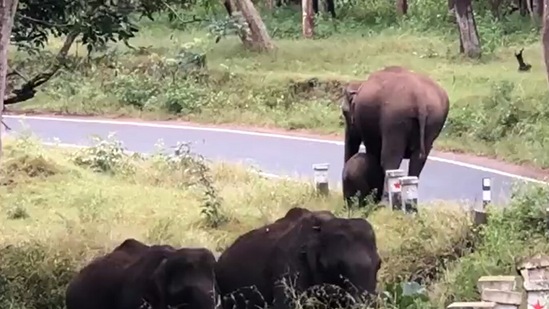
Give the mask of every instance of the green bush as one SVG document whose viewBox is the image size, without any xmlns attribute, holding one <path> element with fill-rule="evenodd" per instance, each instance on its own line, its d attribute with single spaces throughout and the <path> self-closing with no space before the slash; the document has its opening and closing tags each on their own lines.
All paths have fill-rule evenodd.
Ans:
<svg viewBox="0 0 549 309">
<path fill-rule="evenodd" d="M 525 185 L 515 187 L 511 202 L 502 210 L 492 206 L 488 211 L 489 217 L 488 224 L 482 227 L 479 233 L 480 238 L 473 253 L 462 257 L 448 267 L 443 278 L 431 288 L 431 301 L 440 306 L 446 306 L 453 301 L 476 301 L 480 297 L 476 285 L 477 280 L 482 276 L 489 275 L 518 275 L 516 268 L 517 260 L 539 253 L 549 254 L 549 246 L 547 242 L 547 227 L 545 217 L 546 200 L 549 195 L 549 189 L 538 185 Z"/>
</svg>

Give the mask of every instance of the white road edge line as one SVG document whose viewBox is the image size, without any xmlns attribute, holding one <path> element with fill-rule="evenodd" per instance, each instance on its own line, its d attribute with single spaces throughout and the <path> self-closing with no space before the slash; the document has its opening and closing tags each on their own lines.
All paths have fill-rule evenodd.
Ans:
<svg viewBox="0 0 549 309">
<path fill-rule="evenodd" d="M 46 146 L 50 146 L 64 148 L 72 148 L 81 149 L 90 147 L 91 146 L 80 145 L 67 143 L 63 143 L 47 142 L 41 141 L 41 145 L 42 144 Z M 286 177 L 270 173 L 261 172 L 254 169 L 249 169 L 250 172 L 255 173 L 263 177 L 270 179 L 290 180 L 294 181 L 296 180 L 289 177 Z M 125 150 L 125 152 L 131 155 L 132 154 L 136 153 L 135 151 Z M 140 154 L 147 155 L 147 153 L 146 153 L 142 153 Z"/>
<path fill-rule="evenodd" d="M 106 124 L 124 126 L 131 126 L 161 128 L 185 130 L 205 131 L 245 135 L 268 137 L 282 139 L 296 140 L 337 145 L 343 146 L 344 142 L 318 139 L 303 137 L 279 134 L 258 132 L 242 130 L 219 128 L 164 124 L 156 123 L 123 121 L 102 119 L 89 119 L 50 117 L 41 116 L 13 115 L 4 115 L 3 118 L 14 119 L 29 119 L 49 121 L 80 123 L 87 123 Z M 473 164 L 466 163 L 454 160 L 446 159 L 434 156 L 429 156 L 428 159 L 431 160 L 477 170 L 516 179 L 542 184 L 549 185 L 549 182 L 515 174 L 509 173 L 494 169 Z"/>
</svg>

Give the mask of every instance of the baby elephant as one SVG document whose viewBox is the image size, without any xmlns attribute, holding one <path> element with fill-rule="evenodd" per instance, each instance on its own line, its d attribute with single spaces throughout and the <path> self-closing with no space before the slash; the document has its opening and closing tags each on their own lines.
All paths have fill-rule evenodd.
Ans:
<svg viewBox="0 0 549 309">
<path fill-rule="evenodd" d="M 382 168 L 377 158 L 371 154 L 358 152 L 349 159 L 345 164 L 342 173 L 342 177 L 343 195 L 349 207 L 353 204 L 351 198 L 359 193 L 358 196 L 359 207 L 365 206 L 365 199 L 368 195 L 373 194 L 373 200 L 376 204 L 380 202 L 382 198 L 385 176 Z"/>
</svg>

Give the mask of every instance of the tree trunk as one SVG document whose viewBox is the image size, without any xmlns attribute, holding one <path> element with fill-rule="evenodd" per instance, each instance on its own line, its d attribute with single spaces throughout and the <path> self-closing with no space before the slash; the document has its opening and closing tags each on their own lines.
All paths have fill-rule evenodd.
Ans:
<svg viewBox="0 0 549 309">
<path fill-rule="evenodd" d="M 241 13 L 249 28 L 249 32 L 246 36 L 246 38 L 242 38 L 244 45 L 248 48 L 260 51 L 266 51 L 273 50 L 275 47 L 260 16 L 258 12 L 251 1 L 252 0 L 236 0 L 235 4 L 237 8 Z"/>
<path fill-rule="evenodd" d="M 408 10 L 408 1 L 406 0 L 397 0 L 396 3 L 396 10 L 398 15 L 403 16 L 401 15 L 406 15 Z"/>
<path fill-rule="evenodd" d="M 313 38 L 314 34 L 314 19 L 313 0 L 302 0 L 302 32 L 304 37 L 307 38 Z"/>
<path fill-rule="evenodd" d="M 0 18 L 1 22 L 0 29 L 0 94 L 3 94 L 0 98 L 0 146 L 0 159 L 2 156 L 2 136 L 1 132 L 3 128 L 1 126 L 4 126 L 2 116 L 4 108 L 4 101 L 6 86 L 7 66 L 8 68 L 7 58 L 14 17 L 18 4 L 18 0 L 0 0 Z"/>
<path fill-rule="evenodd" d="M 467 57 L 472 58 L 480 58 L 481 54 L 481 49 L 480 42 L 477 30 L 472 7 L 471 0 L 461 0 L 459 1 L 455 1 L 455 10 L 456 18 L 459 30 L 461 42 L 463 45 L 463 50 Z"/>
<path fill-rule="evenodd" d="M 532 0 L 525 0 L 526 8 L 531 19 L 534 20 L 534 9 L 532 4 Z"/>
<path fill-rule="evenodd" d="M 544 0 L 534 0 L 535 6 L 535 10 L 537 15 L 541 18 L 543 18 L 544 8 Z"/>
<path fill-rule="evenodd" d="M 548 82 L 549 80 L 549 13 L 548 8 L 549 4 L 549 0 L 544 0 L 543 6 L 544 6 L 543 22 L 542 37 L 543 54 L 547 74 Z"/>
</svg>

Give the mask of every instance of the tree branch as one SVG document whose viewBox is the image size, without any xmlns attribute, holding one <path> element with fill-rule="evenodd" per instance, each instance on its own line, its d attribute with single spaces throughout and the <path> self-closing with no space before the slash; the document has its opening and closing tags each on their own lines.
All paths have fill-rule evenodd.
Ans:
<svg viewBox="0 0 549 309">
<path fill-rule="evenodd" d="M 51 23 L 41 20 L 37 19 L 21 14 L 17 13 L 17 17 L 28 21 L 46 26 L 52 28 L 56 27 L 57 28 L 66 28 L 70 26 L 71 24 L 68 23 L 64 24 L 59 24 Z"/>
<path fill-rule="evenodd" d="M 4 97 L 4 110 L 6 105 L 14 104 L 26 101 L 33 98 L 35 96 L 37 87 L 45 83 L 52 78 L 65 63 L 69 51 L 72 45 L 80 33 L 81 32 L 73 32 L 68 34 L 62 47 L 57 55 L 53 65 L 47 70 L 38 74 L 25 83 L 19 88 L 12 90 L 10 95 Z M 21 75 L 15 71 L 10 73 L 10 75 Z"/>
</svg>

